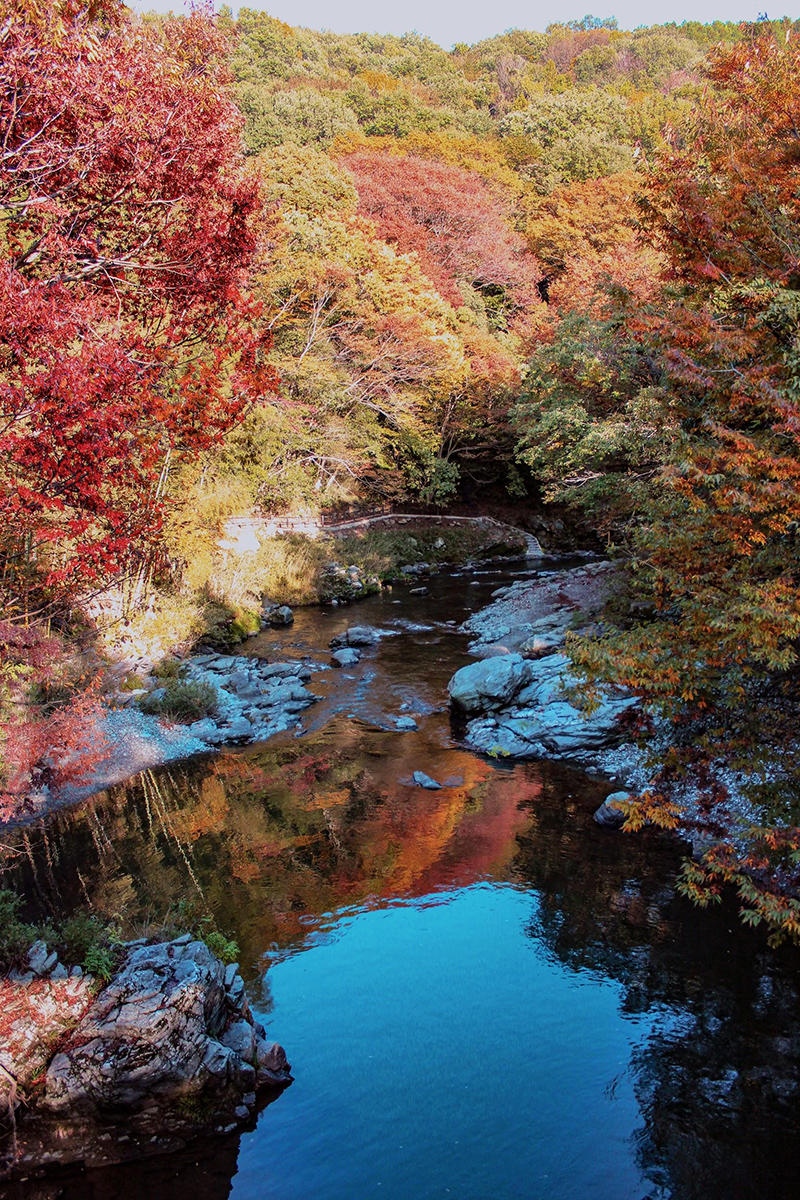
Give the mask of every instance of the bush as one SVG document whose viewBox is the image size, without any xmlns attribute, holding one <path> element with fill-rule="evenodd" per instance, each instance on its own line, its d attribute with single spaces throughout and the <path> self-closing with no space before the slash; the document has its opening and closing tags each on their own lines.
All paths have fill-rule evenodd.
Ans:
<svg viewBox="0 0 800 1200">
<path fill-rule="evenodd" d="M 107 928 L 95 917 L 87 913 L 79 912 L 64 920 L 58 930 L 58 944 L 62 959 L 69 964 L 80 964 L 85 966 L 85 960 L 90 950 L 106 942 L 108 937 Z"/>
<path fill-rule="evenodd" d="M 21 899 L 11 891 L 3 889 L 0 893 L 0 971 L 7 972 L 20 963 L 25 953 L 38 935 L 35 927 L 20 920 L 18 915 Z"/>
<path fill-rule="evenodd" d="M 160 680 L 172 680 L 180 678 L 182 668 L 182 664 L 179 659 L 171 658 L 165 658 L 153 668 L 153 674 Z"/>
<path fill-rule="evenodd" d="M 107 982 L 112 978 L 116 964 L 116 959 L 112 949 L 107 946 L 96 944 L 89 947 L 82 964 L 86 973 Z"/>
<path fill-rule="evenodd" d="M 217 930 L 205 932 L 201 931 L 199 935 L 211 951 L 225 964 L 236 962 L 239 956 L 239 945 L 234 939 L 229 939 Z"/>
<path fill-rule="evenodd" d="M 142 711 L 149 714 L 168 717 L 178 721 L 190 723 L 209 715 L 217 709 L 217 689 L 208 683 L 177 679 L 171 679 L 167 683 L 161 695 L 155 693 L 143 699 L 140 705 Z"/>
</svg>

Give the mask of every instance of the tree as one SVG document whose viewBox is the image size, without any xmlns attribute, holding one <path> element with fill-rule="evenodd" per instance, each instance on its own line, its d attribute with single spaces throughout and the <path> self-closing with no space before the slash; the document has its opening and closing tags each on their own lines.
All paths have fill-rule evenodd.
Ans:
<svg viewBox="0 0 800 1200">
<path fill-rule="evenodd" d="M 241 119 L 228 93 L 223 41 L 213 19 L 201 14 L 159 25 L 134 23 L 117 0 L 2 0 L 0 235 L 0 315 L 5 338 L 0 367 L 0 514 L 5 522 L 1 545 L 12 612 L 20 606 L 20 569 L 26 564 L 45 574 L 50 587 L 83 587 L 129 566 L 159 527 L 159 494 L 171 457 L 209 445 L 237 420 L 253 396 L 273 388 L 243 290 L 258 244 L 259 191 L 256 179 L 244 172 L 239 147 Z"/>
<path fill-rule="evenodd" d="M 413 156 L 401 157 L 385 154 L 357 153 L 343 159 L 354 175 L 361 211 L 374 221 L 380 235 L 404 253 L 414 252 L 424 273 L 433 281 L 444 298 L 457 306 L 464 303 L 463 285 L 485 295 L 502 294 L 503 306 L 511 317 L 519 310 L 527 310 L 536 305 L 539 267 L 509 223 L 509 212 L 500 194 L 477 175 L 462 168 Z"/>
<path fill-rule="evenodd" d="M 642 315 L 643 329 L 658 340 L 669 403 L 678 423 L 665 470 L 638 546 L 640 577 L 648 583 L 654 605 L 653 619 L 614 636 L 578 645 L 575 659 L 591 673 L 613 676 L 679 721 L 665 779 L 688 762 L 702 775 L 703 763 L 719 753 L 742 760 L 760 781 L 760 797 L 776 763 L 784 762 L 788 779 L 772 791 L 762 826 L 753 831 L 750 851 L 725 843 L 707 856 L 704 867 L 687 867 L 686 891 L 706 901 L 726 879 L 736 881 L 749 918 L 800 937 L 797 800 L 791 764 L 797 742 L 791 702 L 797 698 L 800 623 L 800 306 L 800 162 L 796 135 L 800 124 L 800 48 L 767 35 L 713 53 L 709 76 L 714 86 L 693 121 L 680 131 L 652 165 L 643 214 L 668 262 L 667 282 L 680 290 L 674 303 L 666 292 L 661 311 Z"/>
</svg>

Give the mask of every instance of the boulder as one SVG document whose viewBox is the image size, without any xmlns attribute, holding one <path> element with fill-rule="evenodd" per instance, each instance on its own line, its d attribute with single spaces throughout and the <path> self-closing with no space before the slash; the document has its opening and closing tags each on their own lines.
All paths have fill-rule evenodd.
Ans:
<svg viewBox="0 0 800 1200">
<path fill-rule="evenodd" d="M 365 647 L 377 644 L 381 638 L 381 631 L 369 626 L 352 626 L 343 633 L 333 638 L 329 644 L 332 649 L 347 647 Z"/>
<path fill-rule="evenodd" d="M 536 659 L 549 655 L 564 644 L 564 637 L 558 630 L 550 633 L 537 634 L 527 639 L 520 647 L 520 652 L 525 658 Z"/>
<path fill-rule="evenodd" d="M 254 731 L 253 726 L 250 720 L 243 716 L 233 716 L 222 729 L 226 738 L 233 739 L 246 738 L 252 736 Z"/>
<path fill-rule="evenodd" d="M 510 648 L 501 643 L 497 644 L 491 644 L 475 643 L 470 646 L 470 652 L 477 658 L 484 659 L 506 655 L 511 653 Z"/>
<path fill-rule="evenodd" d="M 507 654 L 485 659 L 462 668 L 452 677 L 448 686 L 451 702 L 464 713 L 482 713 L 505 708 L 533 677 L 532 665 L 517 654 Z"/>
<path fill-rule="evenodd" d="M 405 715 L 394 718 L 395 728 L 399 731 L 413 731 L 418 729 L 418 725 L 414 718 Z"/>
<path fill-rule="evenodd" d="M 580 706 L 580 681 L 570 674 L 569 663 L 564 654 L 552 654 L 534 661 L 523 659 L 518 653 L 471 664 L 457 672 L 448 685 L 454 707 L 469 716 L 465 739 L 470 748 L 491 756 L 520 758 L 537 757 L 578 758 L 619 742 L 621 738 L 619 718 L 629 708 L 637 704 L 636 698 L 608 688 L 602 689 L 591 711 Z"/>
<path fill-rule="evenodd" d="M 121 972 L 102 990 L 47 1067 L 42 1108 L 54 1113 L 112 1113 L 161 1100 L 165 1103 L 192 1095 L 213 1095 L 215 1104 L 240 1102 L 242 1094 L 252 1090 L 256 1078 L 255 1064 L 270 1055 L 281 1062 L 271 1081 L 283 1084 L 291 1079 L 285 1058 L 275 1054 L 251 1019 L 240 974 L 235 972 L 226 988 L 226 968 L 203 942 L 185 938 L 132 949 Z"/>
<path fill-rule="evenodd" d="M 345 667 L 352 666 L 359 662 L 361 657 L 360 653 L 356 648 L 345 648 L 334 650 L 331 657 L 334 665 L 340 667 Z"/>
<path fill-rule="evenodd" d="M 259 662 L 258 677 L 265 681 L 274 678 L 284 678 L 292 676 L 306 680 L 311 678 L 312 672 L 306 663 L 295 661 L 268 663 Z"/>
<path fill-rule="evenodd" d="M 294 615 L 292 609 L 287 605 L 281 605 L 271 610 L 266 614 L 269 624 L 274 627 L 283 627 L 291 625 L 294 620 Z"/>
<path fill-rule="evenodd" d="M 603 803 L 593 814 L 594 821 L 599 825 L 606 828 L 619 829 L 624 825 L 626 818 L 626 810 L 622 807 L 632 799 L 631 794 L 625 791 L 618 791 L 607 796 Z"/>
</svg>

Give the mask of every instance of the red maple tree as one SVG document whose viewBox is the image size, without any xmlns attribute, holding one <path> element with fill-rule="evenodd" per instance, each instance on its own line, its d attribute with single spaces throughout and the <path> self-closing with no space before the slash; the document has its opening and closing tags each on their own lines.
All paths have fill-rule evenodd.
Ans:
<svg viewBox="0 0 800 1200">
<path fill-rule="evenodd" d="M 241 117 L 228 91 L 223 38 L 213 18 L 203 13 L 157 25 L 136 23 L 117 0 L 4 0 L 0 5 L 2 48 L 0 64 L 0 224 L 0 319 L 4 334 L 0 363 L 0 517 L 6 525 L 0 544 L 6 563 L 32 559 L 51 586 L 102 579 L 124 567 L 159 526 L 158 498 L 165 469 L 174 454 L 207 446 L 235 421 L 253 396 L 275 388 L 244 287 L 258 244 L 259 188 L 244 168 L 240 147 Z"/>
<path fill-rule="evenodd" d="M 360 210 L 373 220 L 380 236 L 406 253 L 415 252 L 421 267 L 445 299 L 458 306 L 465 302 L 458 284 L 465 283 L 481 289 L 504 289 L 513 310 L 527 311 L 538 302 L 537 284 L 543 273 L 521 237 L 511 228 L 506 204 L 495 189 L 475 173 L 454 165 L 414 156 L 402 157 L 385 153 L 364 152 L 347 156 L 344 161 L 353 174 L 359 196 Z"/>
</svg>

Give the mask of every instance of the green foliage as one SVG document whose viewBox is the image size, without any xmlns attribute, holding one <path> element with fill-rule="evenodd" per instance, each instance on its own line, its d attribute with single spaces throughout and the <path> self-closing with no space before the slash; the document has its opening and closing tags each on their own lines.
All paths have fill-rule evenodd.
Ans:
<svg viewBox="0 0 800 1200">
<path fill-rule="evenodd" d="M 59 947 L 63 952 L 64 960 L 69 963 L 85 965 L 85 960 L 90 950 L 104 945 L 107 940 L 108 930 L 107 925 L 91 914 L 84 912 L 77 912 L 62 922 L 58 930 Z"/>
<path fill-rule="evenodd" d="M 524 109 L 512 112 L 502 119 L 498 128 L 501 138 L 526 138 L 537 150 L 536 157 L 524 168 L 539 190 L 545 192 L 568 182 L 599 177 L 630 170 L 633 163 L 633 146 L 628 142 L 629 126 L 625 102 L 619 97 L 596 88 L 584 91 L 572 88 L 559 94 L 543 94 L 532 98 Z"/>
<path fill-rule="evenodd" d="M 130 672 L 123 680 L 120 686 L 120 690 L 125 691 L 135 691 L 145 686 L 142 677 L 135 672 Z"/>
<path fill-rule="evenodd" d="M 165 658 L 153 668 L 153 673 L 159 680 L 175 680 L 180 678 L 182 667 L 181 660 L 176 658 Z"/>
<path fill-rule="evenodd" d="M 356 114 L 338 94 L 327 94 L 310 88 L 273 92 L 247 85 L 240 90 L 239 101 L 247 122 L 246 138 L 249 148 L 255 152 L 287 142 L 304 145 L 330 146 L 337 137 L 358 129 Z"/>
<path fill-rule="evenodd" d="M 85 912 L 77 912 L 60 923 L 53 935 L 53 940 L 65 965 L 80 965 L 86 973 L 107 982 L 112 976 L 118 961 L 119 936 L 112 923 Z"/>
<path fill-rule="evenodd" d="M 619 534 L 634 514 L 644 513 L 652 488 L 661 486 L 655 478 L 669 448 L 669 419 L 657 364 L 647 347 L 625 333 L 617 318 L 601 319 L 587 314 L 571 313 L 560 322 L 553 341 L 542 346 L 531 361 L 522 396 L 514 409 L 514 423 L 520 434 L 517 449 L 518 457 L 544 485 L 546 498 L 580 508 L 591 514 L 599 530 Z"/>
<path fill-rule="evenodd" d="M 82 964 L 86 973 L 107 982 L 112 978 L 116 965 L 116 957 L 109 947 L 93 943 L 87 950 Z"/>
<path fill-rule="evenodd" d="M 0 972 L 5 972 L 21 964 L 23 956 L 37 936 L 37 927 L 20 920 L 19 911 L 22 902 L 20 897 L 5 888 L 0 893 Z"/>
<path fill-rule="evenodd" d="M 225 964 L 237 962 L 240 952 L 238 944 L 234 939 L 227 938 L 217 930 L 207 930 L 199 932 L 201 937 L 211 951 Z"/>
<path fill-rule="evenodd" d="M 178 679 L 169 679 L 165 685 L 162 697 L 154 694 L 143 698 L 140 705 L 143 712 L 153 715 L 158 715 L 189 724 L 216 711 L 217 693 L 213 685 L 197 681 Z"/>
</svg>

